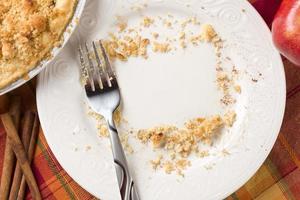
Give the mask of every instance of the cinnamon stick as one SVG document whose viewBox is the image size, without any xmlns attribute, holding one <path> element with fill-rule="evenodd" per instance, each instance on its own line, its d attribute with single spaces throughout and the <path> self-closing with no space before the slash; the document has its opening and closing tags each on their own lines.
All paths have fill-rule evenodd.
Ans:
<svg viewBox="0 0 300 200">
<path fill-rule="evenodd" d="M 6 113 L 8 109 L 9 105 L 9 99 L 7 95 L 1 95 L 0 98 L 0 113 Z"/>
<path fill-rule="evenodd" d="M 31 192 L 32 198 L 36 200 L 41 200 L 41 196 L 34 176 L 29 163 L 26 152 L 22 143 L 17 133 L 17 131 L 13 123 L 13 121 L 10 115 L 8 114 L 3 114 L 2 116 L 1 114 L 1 119 L 9 139 L 10 139 L 12 144 L 13 150 L 17 158 L 18 163 L 19 163 L 26 180 L 27 183 Z"/>
<path fill-rule="evenodd" d="M 21 139 L 22 142 L 26 153 L 26 155 L 28 150 L 31 134 L 32 130 L 34 121 L 34 113 L 30 112 L 32 111 L 27 111 L 24 115 L 23 119 L 22 120 Z M 19 162 L 17 162 L 16 165 L 13 179 L 10 191 L 9 200 L 16 200 L 17 196 L 20 186 L 22 178 L 22 172 L 21 167 Z"/>
<path fill-rule="evenodd" d="M 4 156 L 4 159 L 2 173 L 0 185 L 0 199 L 7 199 L 9 194 L 15 163 L 15 156 L 11 147 L 10 141 L 7 136 L 6 140 Z M 11 115 L 16 128 L 17 130 L 19 126 L 20 116 L 21 98 L 17 96 L 13 96 L 11 99 L 11 105 L 9 111 L 10 115 Z"/>
<path fill-rule="evenodd" d="M 39 131 L 39 120 L 37 115 L 36 113 L 34 123 L 33 125 L 31 137 L 28 152 L 28 157 L 29 163 L 31 163 L 33 159 L 36 145 L 38 135 Z M 17 200 L 24 200 L 25 197 L 26 185 L 25 177 L 23 176 L 22 175 L 22 179 L 20 187 L 18 194 Z"/>
<path fill-rule="evenodd" d="M 19 96 L 12 96 L 11 99 L 11 103 L 10 107 L 9 112 L 12 118 L 14 124 L 17 130 L 18 130 L 21 114 L 21 97 Z"/>
</svg>

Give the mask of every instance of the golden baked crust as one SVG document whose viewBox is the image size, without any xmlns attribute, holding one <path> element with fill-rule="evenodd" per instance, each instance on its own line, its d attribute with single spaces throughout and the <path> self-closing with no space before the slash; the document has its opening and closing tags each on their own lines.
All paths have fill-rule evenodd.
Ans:
<svg viewBox="0 0 300 200">
<path fill-rule="evenodd" d="M 5 87 L 16 80 L 27 75 L 28 72 L 35 67 L 41 60 L 50 55 L 51 50 L 54 46 L 59 44 L 62 35 L 66 27 L 73 15 L 74 9 L 77 3 L 77 0 L 1 0 L 0 3 L 0 89 Z"/>
</svg>

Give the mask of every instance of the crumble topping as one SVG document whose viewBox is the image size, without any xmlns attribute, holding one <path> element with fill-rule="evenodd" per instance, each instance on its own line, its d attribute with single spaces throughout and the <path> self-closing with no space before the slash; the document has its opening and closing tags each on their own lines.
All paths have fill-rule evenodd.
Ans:
<svg viewBox="0 0 300 200">
<path fill-rule="evenodd" d="M 235 85 L 234 88 L 236 92 L 240 94 L 241 92 L 241 86 L 237 85 Z"/>
<path fill-rule="evenodd" d="M 218 115 L 206 118 L 198 118 L 187 121 L 182 129 L 174 126 L 161 126 L 148 129 L 142 129 L 137 132 L 137 139 L 145 144 L 150 143 L 153 149 L 162 149 L 166 150 L 169 156 L 173 159 L 178 156 L 182 158 L 186 158 L 193 153 L 198 154 L 203 157 L 208 155 L 208 152 L 203 151 L 199 152 L 198 146 L 200 142 L 201 143 L 212 144 L 214 137 L 219 134 L 219 129 L 225 126 L 231 127 L 235 121 L 236 115 L 234 111 L 228 111 L 222 118 Z"/>
<path fill-rule="evenodd" d="M 170 51 L 171 50 L 169 44 L 167 43 L 163 43 L 153 42 L 153 51 L 156 52 L 165 53 Z"/>
<path fill-rule="evenodd" d="M 108 129 L 106 125 L 102 124 L 98 124 L 97 127 L 99 135 L 99 136 L 104 137 L 108 137 L 109 135 Z"/>
<path fill-rule="evenodd" d="M 153 35 L 154 39 L 156 39 L 160 36 L 159 35 L 158 33 L 152 33 L 152 37 Z"/>
<path fill-rule="evenodd" d="M 211 42 L 215 37 L 217 35 L 212 25 L 208 24 L 204 24 L 202 27 L 202 32 L 201 37 L 207 42 Z"/>
<path fill-rule="evenodd" d="M 161 167 L 161 161 L 163 157 L 162 155 L 159 155 L 156 159 L 152 160 L 150 160 L 150 162 L 152 166 L 152 168 L 156 170 L 158 167 Z"/>
<path fill-rule="evenodd" d="M 132 36 L 127 35 L 121 38 L 122 39 L 117 39 L 115 35 L 111 34 L 110 37 L 111 40 L 107 41 L 106 39 L 103 44 L 111 59 L 118 59 L 122 61 L 127 61 L 128 57 L 132 56 L 134 57 L 141 56 L 145 58 L 147 58 L 147 47 L 150 43 L 149 39 L 145 38 L 142 38 L 140 35 Z"/>
<path fill-rule="evenodd" d="M 154 22 L 154 20 L 153 19 L 149 17 L 145 17 L 141 23 L 143 26 L 148 28 L 149 26 L 150 28 L 150 24 L 151 26 Z"/>
<path fill-rule="evenodd" d="M 176 163 L 176 167 L 180 170 L 184 170 L 189 166 L 191 165 L 190 161 L 189 161 L 185 159 L 179 159 L 181 160 L 177 160 Z"/>
<path fill-rule="evenodd" d="M 121 32 L 125 30 L 127 26 L 127 23 L 125 22 L 119 22 L 118 24 L 119 32 Z"/>
<path fill-rule="evenodd" d="M 197 151 L 197 156 L 201 158 L 203 158 L 209 156 L 209 152 L 206 150 L 198 152 Z"/>
<path fill-rule="evenodd" d="M 159 157 L 154 161 L 158 161 L 159 162 L 154 162 L 154 164 L 152 165 L 154 169 L 157 169 L 159 167 L 164 169 L 165 173 L 170 174 L 175 171 L 176 171 L 177 174 L 181 176 L 185 176 L 184 175 L 182 171 L 186 169 L 188 166 L 192 166 L 191 165 L 190 161 L 186 160 L 187 159 L 182 159 L 178 160 L 175 162 L 170 161 L 166 161 L 162 163 L 161 162 L 161 157 Z"/>
<path fill-rule="evenodd" d="M 7 0 L 0 3 L 0 88 L 3 88 L 19 78 L 26 77 L 26 74 L 37 65 L 40 61 L 46 57 L 49 57 L 49 53 L 61 38 L 66 26 L 73 15 L 73 11 L 78 0 L 59 0 L 55 1 L 51 0 L 37 0 L 33 1 L 29 0 Z"/>
<path fill-rule="evenodd" d="M 224 122 L 227 126 L 232 127 L 232 126 L 236 119 L 236 113 L 234 111 L 231 111 L 227 112 L 224 116 Z"/>
<path fill-rule="evenodd" d="M 130 154 L 132 154 L 134 151 L 132 147 L 129 143 L 129 135 L 127 134 L 122 134 L 124 135 L 120 135 L 122 136 L 120 137 L 122 145 L 125 151 L 126 152 Z"/>
<path fill-rule="evenodd" d="M 171 174 L 175 169 L 173 162 L 169 161 L 166 161 L 163 165 L 164 170 L 167 174 Z"/>
</svg>

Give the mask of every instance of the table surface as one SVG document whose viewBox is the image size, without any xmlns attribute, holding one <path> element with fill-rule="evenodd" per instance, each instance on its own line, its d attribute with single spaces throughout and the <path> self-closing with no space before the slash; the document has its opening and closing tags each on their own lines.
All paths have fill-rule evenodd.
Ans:
<svg viewBox="0 0 300 200">
<path fill-rule="evenodd" d="M 287 81 L 287 102 L 284 120 L 279 136 L 270 154 L 264 163 L 257 172 L 246 184 L 233 194 L 226 199 L 235 200 L 239 199 L 244 200 L 252 199 L 271 200 L 300 199 L 300 68 L 296 67 L 288 61 L 284 59 L 284 63 Z M 44 199 L 51 200 L 72 199 L 87 200 L 96 199 L 82 188 L 64 171 L 55 158 L 48 145 L 40 128 L 34 159 L 32 165 L 33 170 L 38 182 L 40 190 Z M 23 104 L 22 106 L 23 110 L 36 109 L 35 98 L 34 80 L 12 92 L 21 96 Z M 0 169 L 2 169 L 6 134 L 0 121 Z M 261 0 L 252 0 L 251 3 L 257 3 L 264 13 L 266 8 L 261 2 Z M 28 190 L 26 199 L 32 199 Z M 269 10 L 266 19 L 268 21 L 270 12 Z"/>
</svg>

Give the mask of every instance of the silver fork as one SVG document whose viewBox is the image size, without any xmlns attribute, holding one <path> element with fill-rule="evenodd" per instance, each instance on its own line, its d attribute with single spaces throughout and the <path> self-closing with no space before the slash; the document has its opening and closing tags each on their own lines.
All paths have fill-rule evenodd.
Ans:
<svg viewBox="0 0 300 200">
<path fill-rule="evenodd" d="M 102 115 L 106 120 L 110 134 L 110 137 L 113 155 L 116 172 L 122 200 L 140 200 L 132 177 L 130 174 L 126 159 L 113 118 L 113 114 L 119 105 L 120 103 L 120 92 L 116 77 L 106 53 L 101 40 L 92 43 L 91 52 L 86 42 L 84 46 L 79 46 L 79 55 L 82 73 L 83 73 L 87 80 L 85 85 L 85 89 L 88 100 L 91 107 L 94 111 Z"/>
</svg>

